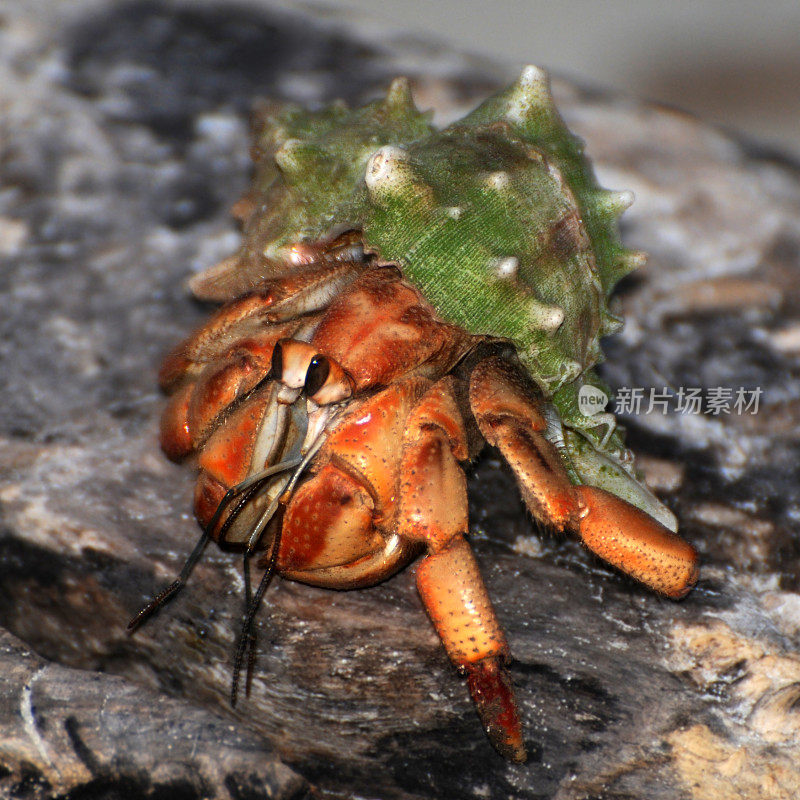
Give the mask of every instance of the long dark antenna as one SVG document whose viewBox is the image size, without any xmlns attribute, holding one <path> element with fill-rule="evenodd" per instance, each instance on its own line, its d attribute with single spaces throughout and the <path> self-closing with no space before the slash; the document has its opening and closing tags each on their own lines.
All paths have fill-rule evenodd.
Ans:
<svg viewBox="0 0 800 800">
<path fill-rule="evenodd" d="M 238 695 L 238 686 L 242 663 L 249 644 L 255 641 L 252 631 L 254 619 L 264 594 L 270 583 L 275 571 L 280 544 L 282 526 L 277 526 L 268 563 L 260 581 L 254 596 L 247 609 L 237 643 L 235 652 L 230 699 L 231 705 L 235 707 Z M 246 586 L 249 590 L 249 574 L 246 573 Z M 251 648 L 249 661 L 256 656 Z M 249 556 L 249 552 L 244 555 L 246 560 Z"/>
<path fill-rule="evenodd" d="M 257 633 L 254 625 L 250 630 L 246 647 L 247 655 L 247 663 L 245 677 L 245 696 L 249 698 L 257 650 Z M 246 551 L 243 558 L 243 571 L 245 594 L 245 598 L 243 614 L 243 625 L 249 610 L 253 598 L 250 570 L 250 553 Z"/>
<path fill-rule="evenodd" d="M 235 706 L 237 701 L 239 677 L 245 652 L 249 646 L 246 694 L 249 694 L 249 683 L 252 673 L 252 667 L 255 657 L 255 644 L 256 638 L 253 628 L 253 622 L 262 598 L 271 581 L 277 561 L 283 525 L 278 525 L 276 531 L 268 564 L 252 601 L 247 608 L 235 653 L 231 691 L 231 705 Z M 324 431 L 320 431 L 306 449 L 305 455 L 294 463 L 296 469 L 279 494 L 262 514 L 251 534 L 245 553 L 245 566 L 244 575 L 246 595 L 250 593 L 249 557 L 258 543 L 265 528 L 276 512 L 281 496 L 292 490 L 308 464 L 325 441 Z M 335 418 L 335 412 L 328 421 Z"/>
<path fill-rule="evenodd" d="M 211 535 L 225 510 L 237 496 L 242 495 L 241 499 L 232 510 L 222 527 L 219 534 L 220 541 L 224 542 L 225 535 L 246 504 L 269 477 L 293 468 L 301 463 L 301 459 L 293 459 L 272 466 L 249 477 L 240 483 L 228 489 L 218 505 L 212 517 L 204 529 L 197 543 L 184 564 L 176 580 L 159 593 L 145 606 L 138 612 L 128 624 L 127 630 L 132 632 L 139 628 L 150 616 L 178 593 L 185 584 L 192 570 L 202 554 Z"/>
<path fill-rule="evenodd" d="M 192 569 L 202 554 L 209 539 L 210 525 L 202 533 L 194 548 L 185 562 L 176 580 L 160 592 L 132 618 L 127 627 L 128 632 L 133 632 L 142 624 L 159 608 L 175 595 L 185 584 Z"/>
<path fill-rule="evenodd" d="M 263 482 L 249 486 L 243 491 L 236 504 L 231 510 L 228 516 L 220 528 L 217 539 L 220 546 L 227 544 L 227 534 L 234 523 L 251 499 L 259 492 L 263 485 Z"/>
</svg>

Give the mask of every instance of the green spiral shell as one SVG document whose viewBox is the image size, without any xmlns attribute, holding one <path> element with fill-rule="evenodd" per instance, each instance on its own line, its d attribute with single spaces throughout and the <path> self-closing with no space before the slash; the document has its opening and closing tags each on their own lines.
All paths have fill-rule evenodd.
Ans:
<svg viewBox="0 0 800 800">
<path fill-rule="evenodd" d="M 242 251 L 231 266 L 239 290 L 287 271 L 295 244 L 325 242 L 350 229 L 361 230 L 366 248 L 386 261 L 395 262 L 444 319 L 475 333 L 511 339 L 525 367 L 556 410 L 549 433 L 574 481 L 610 489 L 675 530 L 675 519 L 638 480 L 612 414 L 583 415 L 577 397 L 584 384 L 606 390 L 592 369 L 602 358 L 600 338 L 619 329 L 622 323 L 608 308 L 607 300 L 616 282 L 642 262 L 643 255 L 621 247 L 616 220 L 633 199 L 629 192 L 610 192 L 599 187 L 579 139 L 570 133 L 554 106 L 546 73 L 527 66 L 515 84 L 489 99 L 464 118 L 439 131 L 414 105 L 406 79 L 395 79 L 384 99 L 355 110 L 338 103 L 314 112 L 289 105 L 267 110 L 260 116 L 255 148 L 256 178 L 250 197 L 257 207 L 246 226 Z"/>
</svg>

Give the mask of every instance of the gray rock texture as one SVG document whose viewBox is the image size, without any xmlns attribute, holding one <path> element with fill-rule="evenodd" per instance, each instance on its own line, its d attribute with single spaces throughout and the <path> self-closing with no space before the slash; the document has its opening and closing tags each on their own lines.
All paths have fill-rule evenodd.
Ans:
<svg viewBox="0 0 800 800">
<path fill-rule="evenodd" d="M 108 674 L 66 668 L 43 661 L 7 632 L 0 632 L 0 759 L 5 771 L 0 785 L 12 797 L 48 797 L 80 792 L 89 796 L 216 796 L 224 786 L 231 797 L 262 796 L 296 799 L 307 796 L 308 784 L 279 761 L 267 742 L 246 729 L 205 710 Z"/>
<path fill-rule="evenodd" d="M 638 200 L 622 221 L 626 244 L 650 252 L 647 268 L 627 279 L 617 295 L 628 326 L 606 345 L 605 379 L 618 390 L 650 387 L 699 388 L 707 401 L 717 388 L 761 390 L 759 413 L 696 414 L 655 411 L 624 416 L 629 439 L 652 486 L 679 516 L 682 534 L 703 553 L 699 587 L 679 605 L 659 598 L 600 564 L 576 544 L 536 531 L 517 496 L 510 471 L 489 451 L 471 474 L 472 540 L 515 658 L 511 666 L 531 759 L 523 767 L 506 764 L 489 746 L 466 693 L 423 613 L 410 569 L 375 589 L 336 593 L 276 580 L 259 618 L 259 651 L 250 694 L 232 711 L 227 701 L 242 599 L 239 559 L 210 547 L 183 594 L 132 637 L 125 623 L 150 596 L 173 578 L 198 535 L 190 513 L 193 470 L 171 464 L 158 452 L 156 372 L 161 355 L 209 313 L 186 293 L 185 279 L 234 251 L 239 237 L 227 210 L 248 184 L 248 112 L 258 97 L 356 101 L 374 96 L 396 73 L 410 75 L 419 105 L 451 118 L 514 74 L 423 45 L 387 43 L 354 29 L 275 13 L 263 4 L 38 1 L 6 6 L 0 24 L 0 396 L 0 624 L 13 634 L 0 639 L 0 797 L 222 797 L 517 798 L 683 800 L 797 798 L 800 788 L 800 166 L 679 113 L 555 81 L 555 95 L 570 126 L 584 138 L 604 186 L 633 189 Z"/>
</svg>

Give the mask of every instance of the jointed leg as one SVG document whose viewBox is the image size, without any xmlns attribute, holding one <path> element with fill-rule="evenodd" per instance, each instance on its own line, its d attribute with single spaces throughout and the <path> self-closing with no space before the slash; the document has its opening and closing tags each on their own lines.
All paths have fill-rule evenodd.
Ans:
<svg viewBox="0 0 800 800">
<path fill-rule="evenodd" d="M 467 675 L 470 692 L 489 738 L 500 753 L 511 760 L 522 762 L 526 757 L 512 689 L 503 665 L 509 653 L 506 639 L 497 619 L 472 551 L 464 536 L 468 528 L 467 515 L 466 480 L 457 458 L 466 458 L 466 441 L 458 410 L 451 394 L 449 380 L 445 379 L 434 385 L 410 417 L 404 438 L 401 474 L 399 532 L 403 538 L 425 542 L 429 555 L 417 567 L 417 586 L 426 608 L 452 662 Z"/>
<path fill-rule="evenodd" d="M 601 558 L 658 592 L 675 599 L 685 596 L 696 583 L 698 575 L 697 554 L 689 544 L 656 521 L 646 513 L 598 487 L 580 486 L 575 488 L 580 504 L 578 531 L 584 544 Z"/>
<path fill-rule="evenodd" d="M 539 410 L 541 400 L 525 385 L 525 380 L 512 365 L 499 357 L 489 357 L 475 366 L 470 381 L 470 403 L 480 430 L 489 443 L 499 448 L 514 471 L 529 509 L 539 520 L 560 530 L 567 528 L 574 530 L 589 549 L 614 566 L 657 591 L 675 599 L 683 597 L 698 579 L 697 554 L 691 546 L 647 514 L 618 497 L 596 487 L 572 485 L 553 446 L 542 434 L 546 424 Z"/>
<path fill-rule="evenodd" d="M 291 331 L 298 327 L 298 320 L 306 318 L 327 306 L 339 290 L 353 279 L 358 272 L 358 265 L 350 263 L 336 263 L 308 269 L 282 279 L 267 282 L 221 307 L 206 324 L 200 327 L 175 348 L 165 359 L 159 373 L 159 385 L 166 391 L 171 391 L 185 379 L 194 377 L 208 363 L 227 356 L 230 350 L 243 340 L 261 334 L 268 326 L 277 329 L 275 339 L 292 335 Z"/>
<path fill-rule="evenodd" d="M 186 382 L 176 384 L 161 420 L 161 447 L 172 460 L 180 460 L 193 451 L 201 448 L 231 404 L 251 390 L 269 374 L 274 346 L 293 327 L 284 325 L 276 325 L 236 342 L 217 359 L 206 363 L 192 362 L 183 377 Z"/>
</svg>

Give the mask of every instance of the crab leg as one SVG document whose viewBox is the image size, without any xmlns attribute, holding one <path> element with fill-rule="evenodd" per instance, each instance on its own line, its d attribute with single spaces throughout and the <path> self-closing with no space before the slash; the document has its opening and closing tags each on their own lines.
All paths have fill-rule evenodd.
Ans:
<svg viewBox="0 0 800 800">
<path fill-rule="evenodd" d="M 526 758 L 521 729 L 511 685 L 503 665 L 509 654 L 507 642 L 495 614 L 473 553 L 464 536 L 468 528 L 466 480 L 458 461 L 467 458 L 467 445 L 460 414 L 452 395 L 450 379 L 443 379 L 432 387 L 409 418 L 404 438 L 401 472 L 400 502 L 398 531 L 403 538 L 426 543 L 428 554 L 417 569 L 417 586 L 423 602 L 452 662 L 467 676 L 470 693 L 488 736 L 498 751 L 509 760 L 523 762 Z"/>
<path fill-rule="evenodd" d="M 396 571 L 424 548 L 429 552 L 416 571 L 420 595 L 454 665 L 467 675 L 470 691 L 487 733 L 497 749 L 507 757 L 521 762 L 526 756 L 511 687 L 502 665 L 508 654 L 507 642 L 495 615 L 475 559 L 463 535 L 467 529 L 466 480 L 458 462 L 467 458 L 466 438 L 460 413 L 452 396 L 452 378 L 432 384 L 426 378 L 416 377 L 397 383 L 359 402 L 330 432 L 311 469 L 311 475 L 294 491 L 285 511 L 278 565 L 281 575 L 307 583 L 343 589 L 375 583 Z"/>
<path fill-rule="evenodd" d="M 442 549 L 427 556 L 417 568 L 417 586 L 426 608 L 452 662 L 467 678 L 469 691 L 490 741 L 502 756 L 513 761 L 524 762 L 527 757 L 512 687 L 503 665 L 509 654 L 507 643 L 497 620 L 471 548 L 463 536 L 458 536 Z"/>
<path fill-rule="evenodd" d="M 481 432 L 489 443 L 499 448 L 515 473 L 528 508 L 537 519 L 560 530 L 568 527 L 575 531 L 588 548 L 612 565 L 658 592 L 675 599 L 682 598 L 692 587 L 698 578 L 697 555 L 694 548 L 653 518 L 620 498 L 596 487 L 572 485 L 552 444 L 544 438 L 545 421 L 539 410 L 540 402 L 518 371 L 504 359 L 494 356 L 477 363 L 470 378 L 470 404 Z"/>
<path fill-rule="evenodd" d="M 697 554 L 689 544 L 641 510 L 597 487 L 579 486 L 575 488 L 580 504 L 578 532 L 585 545 L 603 559 L 655 590 L 674 599 L 679 599 L 689 592 L 698 579 Z"/>
<path fill-rule="evenodd" d="M 172 396 L 161 417 L 160 440 L 162 450 L 173 460 L 180 460 L 195 450 L 199 449 L 213 431 L 220 416 L 230 405 L 257 385 L 269 371 L 271 348 L 268 342 L 263 342 L 259 350 L 267 349 L 266 356 L 255 348 L 255 343 L 248 349 L 242 348 L 228 358 L 207 365 L 196 381 L 181 386 Z"/>
<path fill-rule="evenodd" d="M 227 304 L 218 310 L 209 321 L 177 346 L 165 359 L 159 373 L 159 385 L 166 391 L 171 391 L 184 380 L 195 376 L 208 363 L 226 355 L 230 349 L 241 341 L 262 331 L 266 326 L 290 323 L 289 328 L 297 328 L 297 319 L 325 308 L 342 288 L 352 281 L 359 271 L 358 264 L 341 263 L 314 268 L 280 280 L 266 282 L 257 289 Z M 282 332 L 275 340 L 290 333 Z"/>
</svg>

